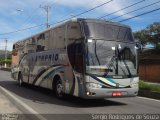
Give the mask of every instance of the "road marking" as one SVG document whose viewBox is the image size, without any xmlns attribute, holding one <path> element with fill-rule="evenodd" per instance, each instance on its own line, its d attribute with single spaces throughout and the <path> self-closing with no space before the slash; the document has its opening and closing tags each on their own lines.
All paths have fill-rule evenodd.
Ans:
<svg viewBox="0 0 160 120">
<path fill-rule="evenodd" d="M 35 115 L 39 120 L 48 120 L 45 118 L 37 112 L 30 107 L 26 104 L 16 97 L 10 92 L 4 88 L 0 86 L 0 89 L 13 99 L 20 104 L 31 113 Z"/>
<path fill-rule="evenodd" d="M 140 98 L 150 100 L 158 102 L 160 102 L 160 100 L 158 100 L 150 98 L 142 97 L 137 97 Z"/>
</svg>

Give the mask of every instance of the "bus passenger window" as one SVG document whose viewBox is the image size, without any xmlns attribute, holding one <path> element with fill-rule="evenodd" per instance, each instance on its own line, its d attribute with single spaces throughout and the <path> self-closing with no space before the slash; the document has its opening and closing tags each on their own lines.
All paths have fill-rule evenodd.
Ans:
<svg viewBox="0 0 160 120">
<path fill-rule="evenodd" d="M 39 60 L 41 60 L 41 56 L 39 56 Z"/>
<path fill-rule="evenodd" d="M 51 61 L 52 55 L 49 55 L 49 61 Z"/>
<path fill-rule="evenodd" d="M 75 45 L 75 70 L 78 72 L 82 73 L 83 71 L 83 56 L 82 51 L 83 47 L 82 49 L 82 43 L 78 43 L 76 44 Z"/>
<path fill-rule="evenodd" d="M 54 61 L 54 53 L 52 56 L 52 61 Z"/>
<path fill-rule="evenodd" d="M 38 57 L 36 56 L 35 62 L 39 61 L 38 60 Z"/>
<path fill-rule="evenodd" d="M 34 58 L 32 56 L 32 62 L 34 62 Z"/>
<path fill-rule="evenodd" d="M 79 43 L 75 43 L 68 45 L 67 51 L 68 49 L 68 54 L 69 60 L 74 70 L 81 73 L 83 72 L 83 60 L 82 47 L 82 43 L 81 42 Z"/>
<path fill-rule="evenodd" d="M 82 46 L 82 36 L 80 26 L 80 24 L 76 22 L 73 22 L 68 25 L 67 36 L 68 40 L 67 43 L 68 41 L 67 45 L 67 49 L 69 60 L 74 70 L 81 73 L 83 72 L 83 61 Z"/>
<path fill-rule="evenodd" d="M 48 55 L 45 56 L 45 61 L 47 61 L 48 57 Z"/>
<path fill-rule="evenodd" d="M 67 36 L 69 41 L 67 42 L 69 42 L 68 45 L 70 42 L 74 42 L 74 41 L 79 39 L 82 38 L 81 30 L 80 27 L 79 23 L 75 23 L 77 22 L 69 24 L 67 32 Z"/>
<path fill-rule="evenodd" d="M 42 61 L 44 61 L 44 56 L 42 56 Z"/>
</svg>

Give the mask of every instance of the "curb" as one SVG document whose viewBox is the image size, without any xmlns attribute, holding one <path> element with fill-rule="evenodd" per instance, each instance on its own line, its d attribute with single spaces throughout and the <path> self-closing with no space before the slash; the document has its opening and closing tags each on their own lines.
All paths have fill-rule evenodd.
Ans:
<svg viewBox="0 0 160 120">
<path fill-rule="evenodd" d="M 0 68 L 0 70 L 6 71 L 10 72 L 12 70 L 9 68 Z"/>
<path fill-rule="evenodd" d="M 155 99 L 160 100 L 160 93 L 158 92 L 151 91 L 147 90 L 140 90 L 138 94 L 138 96 L 147 97 L 147 98 L 151 98 Z"/>
<path fill-rule="evenodd" d="M 16 106 L 20 111 L 21 109 L 22 114 L 23 112 L 25 116 L 31 120 L 48 120 L 41 115 L 35 111 L 27 105 L 17 98 L 13 96 L 15 95 L 12 95 L 9 91 L 4 88 L 0 86 L 0 92 L 7 97 L 10 101 L 11 102 L 15 105 L 16 105 Z"/>
</svg>

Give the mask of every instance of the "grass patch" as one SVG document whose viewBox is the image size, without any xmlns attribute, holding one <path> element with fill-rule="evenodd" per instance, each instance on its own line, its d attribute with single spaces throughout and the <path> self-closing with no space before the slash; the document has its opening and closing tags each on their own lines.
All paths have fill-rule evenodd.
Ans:
<svg viewBox="0 0 160 120">
<path fill-rule="evenodd" d="M 139 86 L 140 90 L 148 90 L 158 92 L 160 92 L 160 85 L 156 84 L 158 85 L 154 84 L 149 84 L 141 80 L 140 79 Z"/>
</svg>

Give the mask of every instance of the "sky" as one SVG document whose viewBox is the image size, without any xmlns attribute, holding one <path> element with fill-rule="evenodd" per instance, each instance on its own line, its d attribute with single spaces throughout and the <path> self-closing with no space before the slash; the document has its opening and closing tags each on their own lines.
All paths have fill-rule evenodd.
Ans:
<svg viewBox="0 0 160 120">
<path fill-rule="evenodd" d="M 49 22 L 53 27 L 55 23 L 71 17 L 78 14 L 93 8 L 106 2 L 108 2 L 108 3 L 89 12 L 79 16 L 77 17 L 84 18 L 99 18 L 103 16 L 107 15 L 111 13 L 115 13 L 110 15 L 103 18 L 104 19 L 109 20 L 115 17 L 121 16 L 121 17 L 111 20 L 115 22 L 116 22 L 136 16 L 140 14 L 160 8 L 160 0 L 0 0 L 0 49 L 3 50 L 5 49 L 5 39 L 7 39 L 8 40 L 7 45 L 7 50 L 12 50 L 12 47 L 13 43 L 26 37 L 33 35 L 46 29 L 45 25 L 33 28 L 34 29 L 28 29 L 25 28 L 27 28 L 43 24 L 47 23 L 46 22 L 46 14 L 45 10 L 41 7 L 39 6 L 44 6 L 48 5 L 50 6 L 49 13 Z M 149 25 L 155 22 L 160 22 L 160 10 L 157 10 L 157 11 L 141 16 L 122 22 L 120 23 L 128 25 L 132 28 L 133 33 L 134 32 L 143 29 Z M 129 12 L 134 10 L 137 10 L 137 11 L 127 14 L 125 14 Z M 134 6 L 130 7 L 123 9 L 124 8 L 131 5 L 133 5 Z M 149 4 L 154 4 L 146 8 L 145 6 L 149 5 L 151 5 Z M 21 32 L 15 32 L 13 31 L 21 30 L 20 31 Z M 135 3 L 139 2 L 138 4 L 134 5 Z M 21 31 L 22 30 L 20 29 L 27 29 L 25 30 Z M 145 8 L 142 9 L 142 7 L 145 7 Z M 11 32 L 15 33 L 9 33 Z M 114 12 L 117 11 L 119 12 Z"/>
</svg>

